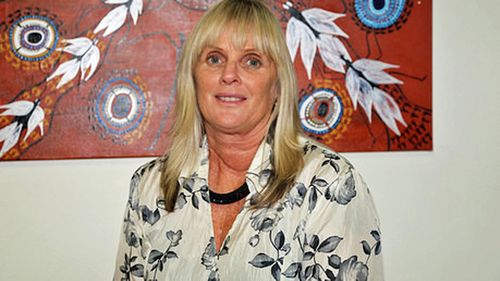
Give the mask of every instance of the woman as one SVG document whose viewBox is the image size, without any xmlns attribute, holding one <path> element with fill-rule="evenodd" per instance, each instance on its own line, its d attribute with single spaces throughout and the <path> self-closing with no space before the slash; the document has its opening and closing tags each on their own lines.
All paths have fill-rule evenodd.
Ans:
<svg viewBox="0 0 500 281">
<path fill-rule="evenodd" d="M 203 16 L 186 43 L 177 74 L 177 99 L 171 146 L 165 156 L 141 167 L 133 176 L 119 250 L 115 280 L 373 280 L 382 280 L 381 244 L 376 213 L 365 184 L 349 162 L 334 152 L 303 137 L 300 132 L 300 122 L 297 115 L 296 86 L 294 71 L 281 30 L 275 17 L 261 0 L 223 0 Z"/>
</svg>

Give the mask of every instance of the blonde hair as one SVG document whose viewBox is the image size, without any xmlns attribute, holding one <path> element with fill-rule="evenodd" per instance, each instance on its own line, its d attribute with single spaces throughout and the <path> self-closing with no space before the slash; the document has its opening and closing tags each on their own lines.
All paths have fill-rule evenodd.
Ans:
<svg viewBox="0 0 500 281">
<path fill-rule="evenodd" d="M 298 137 L 301 133 L 300 122 L 297 111 L 297 89 L 295 73 L 280 26 L 275 16 L 262 0 L 223 0 L 211 8 L 201 19 L 195 27 L 185 44 L 178 67 L 176 81 L 176 105 L 173 113 L 175 120 L 170 132 L 171 144 L 169 149 L 165 156 L 166 161 L 161 170 L 160 184 L 164 194 L 167 211 L 173 211 L 179 190 L 178 179 L 183 170 L 192 172 L 197 167 L 198 154 L 193 152 L 198 150 L 201 145 L 203 130 L 203 121 L 197 104 L 195 84 L 193 72 L 199 57 L 204 48 L 209 44 L 213 44 L 222 33 L 229 30 L 232 42 L 237 47 L 243 47 L 250 35 L 257 50 L 261 51 L 271 58 L 276 67 L 279 90 L 279 97 L 270 120 L 271 126 L 269 133 L 273 140 L 273 155 L 272 160 L 273 176 L 264 191 L 252 201 L 255 208 L 268 206 L 281 198 L 291 188 L 297 174 L 303 168 L 303 161 L 302 150 L 298 142 Z"/>
</svg>

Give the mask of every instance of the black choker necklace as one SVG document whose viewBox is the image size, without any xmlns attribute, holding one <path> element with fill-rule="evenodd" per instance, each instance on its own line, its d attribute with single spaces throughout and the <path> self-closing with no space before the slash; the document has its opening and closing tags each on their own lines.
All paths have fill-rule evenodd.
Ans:
<svg viewBox="0 0 500 281">
<path fill-rule="evenodd" d="M 209 189 L 209 194 L 210 202 L 216 204 L 224 205 L 226 204 L 230 204 L 238 201 L 246 197 L 250 192 L 248 188 L 246 181 L 242 186 L 235 190 L 231 192 L 227 193 L 216 193 Z"/>
</svg>

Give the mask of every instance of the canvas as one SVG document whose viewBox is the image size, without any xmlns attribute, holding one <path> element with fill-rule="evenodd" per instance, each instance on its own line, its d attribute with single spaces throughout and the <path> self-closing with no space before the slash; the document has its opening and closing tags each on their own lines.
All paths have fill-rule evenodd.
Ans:
<svg viewBox="0 0 500 281">
<path fill-rule="evenodd" d="M 0 4 L 0 160 L 15 160 L 157 156 L 168 148 L 168 129 L 172 120 L 171 112 L 175 101 L 174 81 L 176 66 L 186 38 L 195 23 L 214 1 L 152 0 L 21 1 L 3 0 Z M 397 0 L 340 0 L 324 1 L 268 1 L 281 23 L 287 42 L 289 53 L 295 65 L 299 82 L 299 112 L 305 134 L 339 151 L 432 150 L 431 1 Z"/>
</svg>

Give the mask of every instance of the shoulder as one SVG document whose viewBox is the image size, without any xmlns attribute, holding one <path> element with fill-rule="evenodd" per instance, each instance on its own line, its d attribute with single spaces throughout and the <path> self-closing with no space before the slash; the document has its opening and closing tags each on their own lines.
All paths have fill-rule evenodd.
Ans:
<svg viewBox="0 0 500 281">
<path fill-rule="evenodd" d="M 376 209 L 371 194 L 365 181 L 353 165 L 344 157 L 332 150 L 311 140 L 306 139 L 304 147 L 306 165 L 295 185 L 303 189 L 300 193 L 295 191 L 296 187 L 292 189 L 290 198 L 296 198 L 300 194 L 308 219 L 308 226 L 315 231 L 320 229 L 326 225 L 328 229 L 348 229 L 369 233 L 373 230 L 378 230 L 379 221 Z"/>
<path fill-rule="evenodd" d="M 161 174 L 161 169 L 165 161 L 164 157 L 160 157 L 152 160 L 142 165 L 135 170 L 132 176 L 131 183 L 131 185 L 138 186 L 140 183 L 158 175 Z"/>
<path fill-rule="evenodd" d="M 161 170 L 165 161 L 164 157 L 159 157 L 148 162 L 142 165 L 135 170 L 133 174 L 130 182 L 129 193 L 129 203 L 133 210 L 139 205 L 139 201 L 147 201 L 147 197 L 157 197 L 153 195 L 160 193 L 159 178 L 161 175 Z"/>
<path fill-rule="evenodd" d="M 165 156 L 163 156 L 151 160 L 143 164 L 137 168 L 134 172 L 133 176 L 138 177 L 142 177 L 147 173 L 159 171 L 165 161 Z"/>
<path fill-rule="evenodd" d="M 354 170 L 354 166 L 345 157 L 328 147 L 311 139 L 301 137 L 300 140 L 304 155 L 304 168 L 302 172 L 303 176 L 316 177 L 320 176 L 332 180 L 344 174 Z"/>
<path fill-rule="evenodd" d="M 296 179 L 297 185 L 304 190 L 300 193 L 304 194 L 308 202 L 308 208 L 311 213 L 316 207 L 335 209 L 342 206 L 347 207 L 355 200 L 355 205 L 361 201 L 369 200 L 368 189 L 365 182 L 359 174 L 351 162 L 338 153 L 327 147 L 312 140 L 305 138 L 301 138 L 301 144 L 303 145 L 304 159 L 304 168 L 298 175 Z"/>
</svg>

